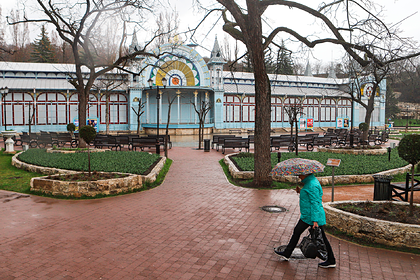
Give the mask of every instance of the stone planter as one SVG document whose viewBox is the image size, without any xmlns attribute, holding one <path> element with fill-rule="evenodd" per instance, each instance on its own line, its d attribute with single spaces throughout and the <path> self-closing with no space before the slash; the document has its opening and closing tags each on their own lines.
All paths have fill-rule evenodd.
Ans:
<svg viewBox="0 0 420 280">
<path fill-rule="evenodd" d="M 6 146 L 5 152 L 3 153 L 12 154 L 16 153 L 16 151 L 14 149 L 14 142 L 12 138 L 12 137 L 16 135 L 17 132 L 13 130 L 9 131 L 3 131 L 1 132 L 2 136 L 6 138 L 5 144 Z"/>
<path fill-rule="evenodd" d="M 324 203 L 324 207 L 328 225 L 338 229 L 342 231 L 360 238 L 391 246 L 401 247 L 420 248 L 420 226 L 418 225 L 400 223 L 387 221 L 361 216 L 337 209 L 334 206 L 338 204 L 349 203 L 358 203 L 363 201 L 342 201 L 338 202 L 334 202 Z M 386 201 L 371 201 L 371 203 L 386 203 Z M 409 204 L 404 202 L 392 202 L 394 203 Z"/>
<path fill-rule="evenodd" d="M 47 179 L 48 176 L 32 178 L 30 183 L 32 191 L 38 191 L 55 196 L 59 195 L 68 196 L 80 197 L 84 195 L 93 197 L 99 194 L 107 195 L 112 194 L 116 194 L 142 188 L 143 184 L 142 176 L 131 174 L 123 174 L 128 176 L 125 177 L 94 181 L 64 181 L 53 179 Z M 51 175 L 52 178 L 57 178 L 61 175 Z M 116 173 L 120 175 L 124 173 Z"/>
</svg>

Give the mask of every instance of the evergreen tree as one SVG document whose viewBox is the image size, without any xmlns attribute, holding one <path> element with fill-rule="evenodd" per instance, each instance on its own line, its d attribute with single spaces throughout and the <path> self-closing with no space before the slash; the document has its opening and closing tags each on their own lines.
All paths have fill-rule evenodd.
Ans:
<svg viewBox="0 0 420 280">
<path fill-rule="evenodd" d="M 293 75 L 294 74 L 293 67 L 293 62 L 291 56 L 291 52 L 286 49 L 285 45 L 283 39 L 280 47 L 277 53 L 276 65 L 275 70 L 275 74 L 289 75 Z"/>
<path fill-rule="evenodd" d="M 264 57 L 265 65 L 267 73 L 274 73 L 276 66 L 273 58 L 271 49 L 266 49 L 264 52 Z M 253 70 L 251 60 L 249 54 L 245 55 L 243 60 L 242 61 L 243 71 L 246 72 L 253 72 Z"/>
<path fill-rule="evenodd" d="M 33 48 L 33 50 L 31 54 L 31 61 L 35 62 L 44 63 L 49 63 L 56 62 L 56 59 L 54 55 L 54 50 L 44 26 L 43 27 L 42 25 L 41 30 L 40 38 L 36 39 L 34 43 L 32 44 Z"/>
</svg>

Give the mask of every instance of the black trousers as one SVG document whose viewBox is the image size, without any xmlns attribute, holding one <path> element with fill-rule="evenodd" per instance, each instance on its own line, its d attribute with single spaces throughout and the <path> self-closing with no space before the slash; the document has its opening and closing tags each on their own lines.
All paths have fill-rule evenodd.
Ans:
<svg viewBox="0 0 420 280">
<path fill-rule="evenodd" d="M 299 220 L 297 224 L 294 229 L 293 234 L 284 252 L 287 257 L 290 257 L 299 240 L 301 235 L 307 228 L 312 227 L 312 226 L 304 222 L 300 219 Z M 328 261 L 335 262 L 335 258 L 330 244 L 326 237 L 323 227 L 324 226 L 320 226 L 321 231 L 324 242 L 325 243 L 328 255 Z"/>
</svg>

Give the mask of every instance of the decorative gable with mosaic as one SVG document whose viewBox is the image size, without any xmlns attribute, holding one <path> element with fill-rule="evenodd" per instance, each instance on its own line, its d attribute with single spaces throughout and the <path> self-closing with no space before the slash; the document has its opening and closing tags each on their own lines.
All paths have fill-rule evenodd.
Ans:
<svg viewBox="0 0 420 280">
<path fill-rule="evenodd" d="M 148 67 L 144 76 L 143 76 L 145 86 L 147 80 L 151 78 L 157 86 L 162 86 L 162 78 L 165 77 L 167 81 L 167 86 L 196 87 L 210 87 L 210 74 L 207 65 L 202 57 L 193 49 L 187 46 L 183 45 L 180 46 L 171 44 L 167 44 L 153 51 L 156 55 L 163 54 L 158 60 L 154 58 L 146 58 L 143 62 L 143 68 L 147 65 L 153 65 L 153 67 Z"/>
</svg>

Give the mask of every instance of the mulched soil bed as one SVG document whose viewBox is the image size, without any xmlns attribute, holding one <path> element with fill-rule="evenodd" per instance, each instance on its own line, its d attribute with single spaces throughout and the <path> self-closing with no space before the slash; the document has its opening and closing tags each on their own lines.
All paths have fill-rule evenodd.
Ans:
<svg viewBox="0 0 420 280">
<path fill-rule="evenodd" d="M 369 201 L 358 203 L 347 203 L 339 204 L 335 206 L 338 209 L 355 214 L 362 216 L 384 220 L 393 222 L 397 222 L 420 225 L 420 207 L 414 205 L 413 216 L 409 216 L 409 205 L 403 205 L 395 203 L 390 202 L 382 203 L 373 203 Z"/>
<path fill-rule="evenodd" d="M 93 171 L 90 177 L 88 172 L 85 172 L 73 174 L 63 174 L 58 176 L 54 175 L 52 176 L 48 176 L 47 179 L 63 181 L 94 181 L 112 179 L 125 177 L 130 176 L 126 174 L 106 173 L 105 173 Z"/>
</svg>

